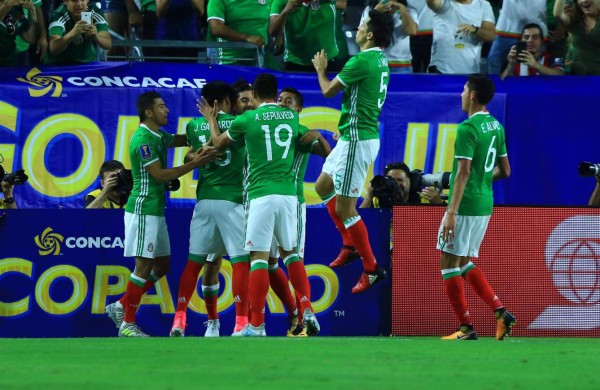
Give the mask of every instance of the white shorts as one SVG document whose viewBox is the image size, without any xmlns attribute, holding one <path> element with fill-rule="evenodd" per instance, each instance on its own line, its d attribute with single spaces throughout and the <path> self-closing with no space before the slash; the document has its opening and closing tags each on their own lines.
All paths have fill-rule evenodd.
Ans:
<svg viewBox="0 0 600 390">
<path fill-rule="evenodd" d="M 125 226 L 124 257 L 141 257 L 153 259 L 159 257 L 170 255 L 170 242 L 165 217 L 154 216 L 150 215 L 142 215 L 125 212 L 124 219 Z"/>
<path fill-rule="evenodd" d="M 297 231 L 298 237 L 296 245 L 296 251 L 300 258 L 304 258 L 305 241 L 306 227 L 306 203 L 301 203 L 303 204 L 298 204 L 298 211 Z M 274 258 L 279 258 L 280 256 L 278 248 L 278 244 L 277 239 L 273 238 L 269 255 L 269 257 Z"/>
<path fill-rule="evenodd" d="M 456 215 L 456 226 L 453 241 L 446 243 L 442 238 L 442 233 L 443 219 L 438 232 L 438 236 L 437 249 L 457 256 L 478 257 L 479 249 L 487 229 L 488 224 L 491 216 L 470 216 Z M 447 217 L 444 214 L 444 219 Z"/>
<path fill-rule="evenodd" d="M 246 224 L 246 228 L 245 249 L 249 251 L 269 252 L 274 238 L 275 238 L 283 250 L 290 251 L 295 248 L 297 237 L 297 207 L 298 201 L 296 196 L 290 195 L 270 195 L 250 200 Z"/>
<path fill-rule="evenodd" d="M 190 230 L 189 253 L 202 256 L 210 254 L 216 255 L 211 259 L 207 259 L 207 261 L 214 261 L 214 257 L 227 254 L 232 257 L 249 254 L 243 249 L 244 241 L 244 205 L 225 200 L 213 200 L 205 199 L 198 202 L 195 207 L 190 225 Z"/>
<path fill-rule="evenodd" d="M 332 177 L 336 194 L 355 198 L 360 197 L 367 175 L 369 167 L 375 160 L 379 151 L 380 143 L 380 139 L 371 139 L 373 140 L 355 141 L 347 141 L 339 140 L 327 158 L 322 168 L 323 172 Z"/>
</svg>

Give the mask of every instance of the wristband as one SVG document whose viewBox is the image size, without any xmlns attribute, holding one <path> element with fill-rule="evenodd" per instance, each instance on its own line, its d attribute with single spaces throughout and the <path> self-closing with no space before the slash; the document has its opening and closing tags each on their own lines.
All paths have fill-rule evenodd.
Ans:
<svg viewBox="0 0 600 390">
<path fill-rule="evenodd" d="M 8 205 L 16 203 L 15 202 L 15 201 L 14 197 L 8 197 L 4 199 L 4 203 Z"/>
</svg>

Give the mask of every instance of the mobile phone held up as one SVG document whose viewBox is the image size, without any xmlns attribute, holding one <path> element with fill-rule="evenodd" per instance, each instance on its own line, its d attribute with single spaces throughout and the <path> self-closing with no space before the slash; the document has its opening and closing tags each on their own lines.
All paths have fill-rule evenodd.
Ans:
<svg viewBox="0 0 600 390">
<path fill-rule="evenodd" d="M 81 15 L 81 20 L 86 23 L 88 24 L 92 24 L 92 12 L 82 12 Z"/>
<path fill-rule="evenodd" d="M 524 51 L 528 50 L 527 49 L 527 42 L 523 41 L 519 41 L 516 45 L 516 51 L 517 59 L 519 62 L 523 62 L 518 59 L 520 54 Z"/>
</svg>

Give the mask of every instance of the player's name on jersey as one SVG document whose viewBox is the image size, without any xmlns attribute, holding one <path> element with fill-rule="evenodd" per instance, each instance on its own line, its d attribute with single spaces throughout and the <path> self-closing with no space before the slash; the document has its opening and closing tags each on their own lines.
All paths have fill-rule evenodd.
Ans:
<svg viewBox="0 0 600 390">
<path fill-rule="evenodd" d="M 218 126 L 220 129 L 227 128 L 231 127 L 233 120 L 221 120 L 223 121 L 218 121 Z M 209 125 L 207 122 L 204 122 L 200 124 L 199 129 L 208 131 L 210 130 Z"/>
<path fill-rule="evenodd" d="M 264 120 L 268 121 L 276 119 L 293 119 L 294 115 L 292 111 L 269 111 L 271 112 L 256 113 L 255 118 L 255 120 L 259 121 L 260 120 Z"/>
<path fill-rule="evenodd" d="M 496 131 L 501 129 L 501 126 L 499 122 L 497 121 L 494 121 L 490 122 L 483 122 L 481 125 L 481 129 L 483 133 L 486 133 L 492 131 Z"/>
</svg>

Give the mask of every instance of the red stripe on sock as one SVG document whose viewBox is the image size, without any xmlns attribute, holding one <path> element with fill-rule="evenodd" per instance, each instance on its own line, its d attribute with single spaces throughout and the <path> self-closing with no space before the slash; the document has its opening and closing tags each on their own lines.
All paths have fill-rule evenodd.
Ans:
<svg viewBox="0 0 600 390">
<path fill-rule="evenodd" d="M 124 321 L 128 323 L 135 322 L 135 316 L 140 303 L 142 297 L 144 293 L 143 288 L 129 281 L 127 285 L 127 293 L 126 291 L 127 299 L 127 305 L 123 307 L 125 307 L 125 312 Z"/>
<path fill-rule="evenodd" d="M 311 289 L 306 272 L 306 270 L 302 261 L 296 261 L 289 264 L 288 269 L 290 280 L 297 296 L 300 302 L 300 311 L 303 313 L 306 308 L 312 309 L 311 300 Z"/>
<path fill-rule="evenodd" d="M 503 307 L 502 303 L 496 295 L 491 287 L 484 274 L 478 267 L 474 267 L 468 271 L 464 277 L 465 279 L 471 286 L 480 298 L 494 311 Z"/>
<path fill-rule="evenodd" d="M 177 311 L 186 311 L 190 300 L 197 286 L 198 276 L 202 268 L 202 264 L 189 260 L 188 260 L 180 278 L 180 282 L 178 296 L 177 307 Z"/>
<path fill-rule="evenodd" d="M 444 280 L 446 292 L 456 317 L 461 325 L 471 325 L 471 322 L 464 292 L 464 286 L 462 278 L 458 275 Z"/>
<path fill-rule="evenodd" d="M 261 326 L 264 322 L 264 314 L 267 294 L 269 287 L 269 277 L 267 269 L 258 269 L 250 272 L 249 285 L 249 295 L 251 316 L 250 323 L 254 326 Z"/>
<path fill-rule="evenodd" d="M 282 269 L 278 267 L 275 271 L 269 272 L 270 285 L 273 290 L 277 296 L 282 302 L 288 311 L 288 315 L 292 315 L 296 307 L 296 301 L 290 290 L 289 286 L 289 282 L 287 277 L 285 273 Z"/>
<path fill-rule="evenodd" d="M 336 209 L 336 198 L 335 196 L 325 205 L 336 227 L 340 233 L 343 241 L 343 245 L 348 246 L 354 246 L 353 239 L 350 234 L 346 229 L 343 222 L 337 214 Z"/>
<path fill-rule="evenodd" d="M 217 304 L 218 295 L 208 297 L 204 297 L 204 300 L 207 311 L 208 319 L 211 320 L 218 319 Z"/>
<path fill-rule="evenodd" d="M 232 292 L 234 297 L 236 316 L 247 317 L 248 313 L 249 300 L 248 299 L 248 290 L 250 271 L 250 266 L 249 262 L 238 262 L 232 264 L 233 271 L 232 282 Z"/>
</svg>

